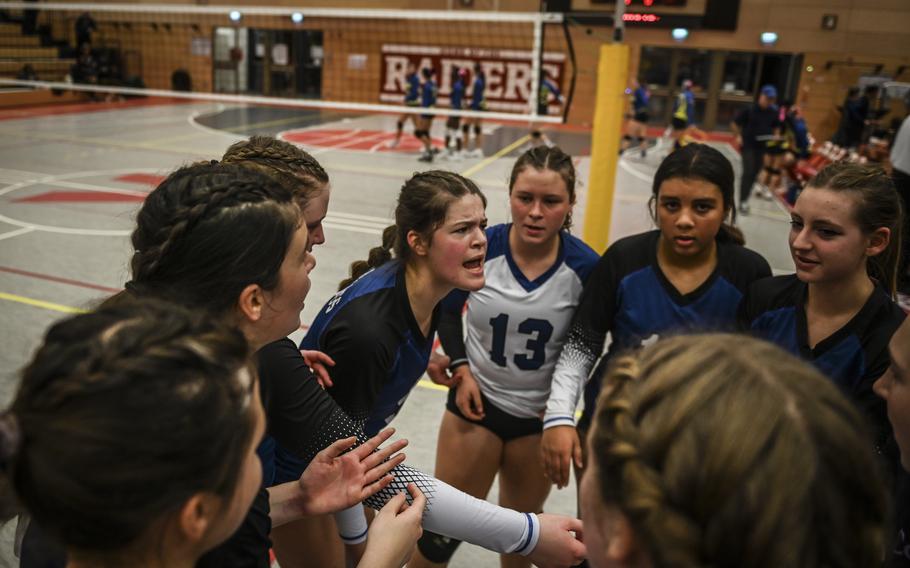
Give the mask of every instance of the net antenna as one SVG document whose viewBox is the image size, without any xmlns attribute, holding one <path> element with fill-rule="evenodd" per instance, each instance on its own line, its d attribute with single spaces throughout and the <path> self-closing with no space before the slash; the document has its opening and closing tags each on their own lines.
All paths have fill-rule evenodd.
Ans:
<svg viewBox="0 0 910 568">
<path fill-rule="evenodd" d="M 574 82 L 575 69 L 568 36 L 543 34 L 546 24 L 563 25 L 562 13 L 354 9 L 159 4 L 32 2 L 0 2 L 0 10 L 22 18 L 23 25 L 0 22 L 0 87 L 46 89 L 132 96 L 151 96 L 242 104 L 257 104 L 371 113 L 426 113 L 426 109 L 406 99 L 409 82 L 407 69 L 412 65 L 423 83 L 423 69 L 432 69 L 437 96 L 432 115 L 552 123 L 562 123 L 567 110 L 552 98 L 541 107 L 539 86 L 545 74 L 561 88 Z M 470 109 L 477 69 L 485 74 L 485 110 Z M 466 85 L 463 108 L 453 109 L 450 101 L 459 68 L 467 71 L 459 76 Z"/>
</svg>

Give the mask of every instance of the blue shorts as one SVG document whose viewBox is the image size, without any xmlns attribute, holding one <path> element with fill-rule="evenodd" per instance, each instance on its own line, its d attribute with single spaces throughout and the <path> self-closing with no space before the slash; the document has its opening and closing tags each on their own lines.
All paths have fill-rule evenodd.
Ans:
<svg viewBox="0 0 910 568">
<path fill-rule="evenodd" d="M 309 463 L 281 446 L 277 442 L 273 437 L 266 435 L 257 449 L 263 468 L 263 486 L 268 487 L 291 481 L 298 480 Z"/>
</svg>

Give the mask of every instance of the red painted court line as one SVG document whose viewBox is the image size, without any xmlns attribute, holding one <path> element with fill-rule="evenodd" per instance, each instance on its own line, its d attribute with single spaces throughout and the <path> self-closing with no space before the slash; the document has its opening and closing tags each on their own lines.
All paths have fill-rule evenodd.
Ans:
<svg viewBox="0 0 910 568">
<path fill-rule="evenodd" d="M 5 266 L 0 266 L 0 272 L 4 272 L 12 274 L 34 278 L 54 282 L 90 289 L 111 293 L 117 293 L 122 290 L 118 288 L 112 288 L 86 282 L 49 275 L 32 272 Z"/>
<path fill-rule="evenodd" d="M 144 202 L 145 196 L 116 193 L 89 191 L 51 191 L 18 199 L 12 201 L 15 203 L 51 203 L 74 202 L 78 203 L 93 202 Z"/>
<path fill-rule="evenodd" d="M 155 106 L 181 104 L 187 104 L 195 101 L 180 99 L 154 98 L 134 99 L 117 102 L 71 103 L 56 105 L 44 105 L 28 106 L 0 111 L 0 120 L 11 120 L 78 113 L 88 113 L 148 106 Z"/>
<path fill-rule="evenodd" d="M 165 176 L 141 173 L 135 173 L 133 174 L 128 174 L 119 176 L 113 179 L 115 181 L 119 181 L 123 182 L 140 184 L 152 186 L 158 186 L 165 178 Z"/>
</svg>

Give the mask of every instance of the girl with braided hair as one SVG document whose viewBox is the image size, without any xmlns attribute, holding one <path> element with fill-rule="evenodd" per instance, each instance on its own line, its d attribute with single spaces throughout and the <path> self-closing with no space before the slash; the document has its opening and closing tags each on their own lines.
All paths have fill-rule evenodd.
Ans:
<svg viewBox="0 0 910 568">
<path fill-rule="evenodd" d="M 508 185 L 512 222 L 486 229 L 488 246 L 484 266 L 485 286 L 480 290 L 455 294 L 456 309 L 443 311 L 440 317 L 439 334 L 446 355 L 441 368 L 430 366 L 432 380 L 451 387 L 438 437 L 435 475 L 477 497 L 484 499 L 498 474 L 500 505 L 520 510 L 541 511 L 551 486 L 539 461 L 542 416 L 550 390 L 550 380 L 568 327 L 586 281 L 599 257 L 593 250 L 568 232 L 575 198 L 575 170 L 571 157 L 556 147 L 539 146 L 523 153 L 514 164 Z M 417 545 L 420 553 L 411 563 L 412 567 L 446 565 L 460 542 L 426 531 Z M 528 559 L 510 554 L 501 558 L 503 567 L 528 567 Z M 466 302 L 467 337 L 465 338 L 460 308 Z"/>
<path fill-rule="evenodd" d="M 396 223 L 384 232 L 382 246 L 371 250 L 368 260 L 353 263 L 350 278 L 341 283 L 339 292 L 327 302 L 312 324 L 300 347 L 321 350 L 336 362 L 327 392 L 369 435 L 392 421 L 427 367 L 435 334 L 443 309 L 443 301 L 454 289 L 478 291 L 484 284 L 484 260 L 487 246 L 485 198 L 473 182 L 456 174 L 442 171 L 420 172 L 405 182 L 400 192 L 395 213 Z M 424 517 L 424 528 L 453 539 L 465 540 L 497 552 L 524 554 L 540 566 L 571 566 L 583 559 L 584 547 L 570 531 L 580 531 L 579 521 L 550 515 L 525 514 L 499 507 L 469 496 L 444 483 L 417 473 L 415 480 L 430 501 Z M 358 535 L 344 518 L 339 525 L 343 539 Z M 350 522 L 363 522 L 363 509 L 352 508 Z M 462 305 L 452 302 L 457 313 Z"/>
<path fill-rule="evenodd" d="M 139 212 L 132 242 L 135 252 L 131 261 L 132 280 L 126 285 L 127 291 L 108 302 L 126 301 L 131 297 L 154 297 L 186 305 L 238 326 L 256 350 L 299 328 L 302 305 L 310 287 L 309 272 L 315 264 L 307 249 L 307 232 L 292 192 L 261 174 L 237 166 L 205 163 L 176 170 L 149 195 Z M 311 468 L 290 482 L 260 491 L 238 535 L 231 539 L 244 543 L 237 549 L 219 548 L 200 560 L 200 566 L 268 566 L 268 535 L 271 528 L 306 515 L 325 513 L 348 507 L 393 482 L 385 474 L 405 459 L 402 455 L 383 461 L 406 444 L 399 441 L 380 451 L 372 453 L 393 432 L 389 430 L 354 451 L 340 455 L 357 441 L 352 435 L 333 437 L 313 452 Z M 260 381 L 263 400 L 268 404 L 272 387 L 270 380 Z M 23 567 L 30 564 L 23 554 Z"/>
<path fill-rule="evenodd" d="M 771 344 L 742 336 L 715 334 L 667 338 L 634 354 L 614 358 L 603 381 L 587 442 L 590 461 L 579 487 L 590 563 L 594 568 L 620 567 L 817 568 L 836 566 L 881 566 L 886 543 L 884 530 L 888 509 L 883 480 L 865 436 L 863 419 L 850 402 L 816 369 Z"/>
<path fill-rule="evenodd" d="M 242 520 L 260 486 L 261 470 L 255 449 L 265 430 L 255 373 L 250 363 L 251 346 L 242 330 L 202 313 L 159 300 L 122 298 L 87 314 L 79 315 L 53 325 L 25 372 L 10 408 L 0 416 L 0 462 L 4 478 L 21 503 L 50 535 L 65 546 L 71 567 L 135 566 L 146 568 L 190 568 L 207 551 L 232 534 Z M 397 554 L 411 546 L 418 531 L 421 501 L 412 509 L 383 524 L 397 532 L 410 530 L 412 538 L 402 534 Z M 366 555 L 383 567 L 399 566 L 397 556 L 375 548 Z"/>
<path fill-rule="evenodd" d="M 683 331 L 735 330 L 738 305 L 752 282 L 772 274 L 766 259 L 743 246 L 742 234 L 734 226 L 734 171 L 729 161 L 717 150 L 704 144 L 690 144 L 664 158 L 653 179 L 650 209 L 658 229 L 627 237 L 612 243 L 595 267 L 581 297 L 553 375 L 541 443 L 544 468 L 549 478 L 560 487 L 567 485 L 572 463 L 582 468 L 582 448 L 574 417 L 580 397 L 584 394 L 585 408 L 577 428 L 583 433 L 590 422 L 603 371 L 592 372 L 599 357 L 602 366 L 617 353 L 655 341 L 661 335 Z M 611 339 L 606 355 L 602 355 L 608 333 Z"/>
</svg>

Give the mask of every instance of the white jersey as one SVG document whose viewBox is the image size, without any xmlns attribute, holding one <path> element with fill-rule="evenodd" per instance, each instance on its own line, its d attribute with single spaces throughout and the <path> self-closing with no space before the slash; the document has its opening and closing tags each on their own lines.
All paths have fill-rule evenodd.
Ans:
<svg viewBox="0 0 910 568">
<path fill-rule="evenodd" d="M 470 367 L 483 393 L 494 405 L 516 417 L 541 417 L 548 399 L 552 375 L 586 280 L 600 257 L 579 239 L 562 231 L 560 250 L 555 264 L 537 279 L 530 281 L 523 275 L 513 260 L 507 241 L 511 224 L 493 226 L 487 230 L 488 250 L 484 269 L 486 284 L 481 290 L 469 294 L 467 304 L 465 350 Z"/>
</svg>

